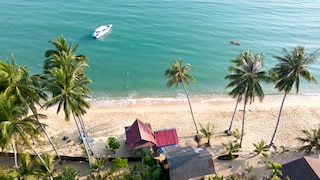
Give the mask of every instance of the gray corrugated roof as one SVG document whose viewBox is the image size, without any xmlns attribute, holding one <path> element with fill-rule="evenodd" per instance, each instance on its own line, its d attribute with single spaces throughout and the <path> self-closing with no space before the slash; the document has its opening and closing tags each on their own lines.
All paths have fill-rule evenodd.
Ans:
<svg viewBox="0 0 320 180">
<path fill-rule="evenodd" d="M 197 148 L 190 146 L 185 147 L 181 147 L 177 145 L 178 146 L 171 146 L 162 148 L 162 149 L 166 156 L 168 161 L 170 178 L 175 180 L 186 179 L 197 177 L 199 177 L 215 173 L 214 167 L 210 165 L 212 165 L 213 161 L 211 153 L 201 148 Z"/>
<path fill-rule="evenodd" d="M 282 177 L 286 177 L 287 176 L 292 180 L 320 180 L 320 162 L 318 158 L 314 156 L 306 156 L 290 161 L 291 162 L 282 163 Z"/>
</svg>

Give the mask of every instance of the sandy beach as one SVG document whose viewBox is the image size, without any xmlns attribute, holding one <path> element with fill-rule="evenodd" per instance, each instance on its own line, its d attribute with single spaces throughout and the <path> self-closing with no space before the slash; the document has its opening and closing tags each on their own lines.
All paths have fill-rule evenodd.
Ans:
<svg viewBox="0 0 320 180">
<path fill-rule="evenodd" d="M 253 143 L 257 143 L 263 140 L 267 143 L 270 142 L 276 123 L 277 118 L 283 95 L 267 95 L 261 104 L 257 99 L 250 106 L 248 103 L 245 124 L 245 133 L 241 150 L 238 158 L 232 161 L 225 161 L 217 160 L 217 156 L 221 155 L 225 153 L 222 143 L 228 143 L 233 141 L 234 137 L 225 136 L 223 132 L 228 129 L 235 105 L 235 100 L 230 98 L 214 98 L 202 100 L 196 99 L 191 99 L 193 111 L 196 122 L 205 125 L 210 122 L 216 125 L 215 134 L 211 140 L 212 147 L 207 149 L 212 153 L 215 165 L 215 170 L 219 176 L 226 176 L 232 173 L 247 173 L 247 170 L 250 166 L 256 169 L 252 172 L 260 178 L 269 174 L 270 172 L 266 170 L 266 164 L 268 160 L 278 162 L 284 159 L 302 156 L 304 155 L 295 150 L 302 144 L 294 138 L 302 136 L 301 130 L 305 129 L 307 130 L 318 128 L 320 123 L 320 96 L 288 95 L 284 105 L 280 124 L 274 142 L 278 147 L 284 146 L 291 151 L 283 154 L 277 153 L 271 153 L 268 159 L 261 156 L 252 157 L 250 156 L 254 149 Z M 176 128 L 181 146 L 193 145 L 196 146 L 193 137 L 196 133 L 188 105 L 186 100 L 183 100 L 175 102 L 171 101 L 165 102 L 164 101 L 145 103 L 129 103 L 118 107 L 92 102 L 91 108 L 84 117 L 85 124 L 87 129 L 95 143 L 92 148 L 96 157 L 106 155 L 105 147 L 107 138 L 111 136 L 115 137 L 121 142 L 125 142 L 125 134 L 124 127 L 129 126 L 137 119 L 150 124 L 153 130 L 157 130 L 174 127 Z M 49 118 L 40 120 L 47 125 L 47 129 L 59 151 L 60 155 L 73 156 L 85 156 L 79 144 L 80 142 L 79 137 L 75 123 L 72 118 L 69 122 L 64 121 L 64 117 L 63 113 L 57 114 L 54 108 L 47 110 L 41 110 L 40 113 L 46 114 Z M 232 130 L 241 128 L 243 103 L 239 103 Z M 46 152 L 53 153 L 52 147 L 47 143 L 37 148 L 42 152 Z M 122 143 L 122 148 L 116 152 L 115 156 L 128 156 L 125 145 L 126 144 Z M 68 136 L 68 141 L 62 141 L 63 136 Z M 206 140 L 204 137 L 203 141 L 205 144 Z"/>
</svg>

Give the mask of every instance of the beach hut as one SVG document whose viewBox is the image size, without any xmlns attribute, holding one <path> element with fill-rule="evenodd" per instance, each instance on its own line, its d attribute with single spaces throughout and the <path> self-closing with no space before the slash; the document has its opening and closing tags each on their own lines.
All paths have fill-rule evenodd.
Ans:
<svg viewBox="0 0 320 180">
<path fill-rule="evenodd" d="M 164 129 L 156 131 L 154 131 L 154 134 L 157 146 L 159 148 L 167 146 L 174 145 L 178 144 L 179 142 L 176 130 L 175 128 L 170 128 L 168 129 Z"/>
<path fill-rule="evenodd" d="M 283 180 L 287 175 L 291 180 L 320 180 L 320 161 L 318 156 L 316 155 L 312 155 L 314 156 L 306 156 L 294 159 L 289 160 L 285 160 L 279 163 L 282 165 L 282 176 Z"/>
<path fill-rule="evenodd" d="M 198 148 L 191 146 L 181 147 L 178 145 L 173 146 L 169 146 L 161 148 L 166 157 L 168 165 L 170 179 L 179 180 L 183 180 L 193 178 L 197 178 L 209 175 L 215 174 L 214 164 L 213 161 L 212 156 L 210 152 L 202 148 Z"/>
<path fill-rule="evenodd" d="M 129 127 L 125 127 L 126 141 L 126 145 L 127 143 L 128 150 L 132 150 L 145 147 L 151 147 L 156 145 L 156 143 L 152 129 L 150 124 L 149 123 L 145 123 L 141 121 L 138 119 L 136 119 L 133 124 Z"/>
</svg>

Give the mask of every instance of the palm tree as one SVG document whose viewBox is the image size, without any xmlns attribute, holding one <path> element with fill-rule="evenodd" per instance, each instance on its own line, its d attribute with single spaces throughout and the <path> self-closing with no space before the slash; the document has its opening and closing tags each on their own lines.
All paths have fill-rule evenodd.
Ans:
<svg viewBox="0 0 320 180">
<path fill-rule="evenodd" d="M 39 121 L 37 114 L 37 110 L 36 105 L 40 106 L 40 100 L 46 100 L 47 96 L 41 88 L 40 85 L 41 80 L 38 75 L 29 76 L 28 67 L 24 66 L 23 67 L 16 65 L 14 57 L 12 54 L 11 61 L 10 65 L 9 60 L 6 56 L 5 58 L 6 62 L 0 61 L 0 74 L 2 75 L 0 78 L 0 92 L 7 94 L 13 95 L 17 97 L 18 104 L 24 104 L 29 107 L 32 112 L 35 116 L 37 121 Z M 51 144 L 54 150 L 58 157 L 60 157 L 51 139 L 44 128 L 41 123 L 41 129 L 45 134 L 47 138 Z"/>
<path fill-rule="evenodd" d="M 282 165 L 278 163 L 270 161 L 268 161 L 267 168 L 268 169 L 272 170 L 271 177 L 272 178 L 279 178 L 279 175 L 282 176 L 282 172 L 281 168 L 282 170 Z"/>
<path fill-rule="evenodd" d="M 303 143 L 303 146 L 299 148 L 299 151 L 304 151 L 308 153 L 311 153 L 309 152 L 313 151 L 318 154 L 319 154 L 320 150 L 320 128 L 316 129 L 312 129 L 311 132 L 310 132 L 306 130 L 302 130 L 302 131 L 306 137 L 305 138 L 301 137 L 296 138 Z"/>
<path fill-rule="evenodd" d="M 228 94 L 234 98 L 240 96 L 244 96 L 244 103 L 242 123 L 242 127 L 240 143 L 240 147 L 242 147 L 243 136 L 244 132 L 244 123 L 246 110 L 246 106 L 249 100 L 250 103 L 254 101 L 255 96 L 259 97 L 259 100 L 262 101 L 264 97 L 264 93 L 259 81 L 269 82 L 271 79 L 269 75 L 266 71 L 260 71 L 263 64 L 264 55 L 258 54 L 254 55 L 249 51 L 245 53 L 245 56 L 242 56 L 241 62 L 242 64 L 241 68 L 231 66 L 227 69 L 231 72 L 231 75 L 228 75 L 224 78 L 232 81 L 225 87 L 227 88 L 234 87 L 234 89 Z"/>
<path fill-rule="evenodd" d="M 300 77 L 305 79 L 309 82 L 312 81 L 317 83 L 316 79 L 308 69 L 308 65 L 312 63 L 317 58 L 316 55 L 319 49 L 313 52 L 312 54 L 308 55 L 305 48 L 301 46 L 297 46 L 290 51 L 284 48 L 283 50 L 285 54 L 283 57 L 273 56 L 276 59 L 281 62 L 277 64 L 272 70 L 276 75 L 276 83 L 275 88 L 280 91 L 284 91 L 284 96 L 281 104 L 275 129 L 272 137 L 270 143 L 270 145 L 275 147 L 273 141 L 275 137 L 280 120 L 281 115 L 285 99 L 287 95 L 292 89 L 295 84 L 296 93 L 297 95 L 299 91 L 300 81 Z"/>
<path fill-rule="evenodd" d="M 17 99 L 15 96 L 7 96 L 7 94 L 0 94 L 0 143 L 2 147 L 7 147 L 11 144 L 13 150 L 14 156 L 15 166 L 18 167 L 17 158 L 17 154 L 16 145 L 18 144 L 25 145 L 33 151 L 39 158 L 43 163 L 43 160 L 37 151 L 33 147 L 31 144 L 30 139 L 38 140 L 42 132 L 38 130 L 42 124 L 38 121 L 35 115 L 27 116 L 28 112 L 28 108 L 23 105 L 19 105 L 16 103 Z M 48 168 L 46 169 L 50 172 Z"/>
<path fill-rule="evenodd" d="M 193 113 L 192 108 L 189 97 L 188 92 L 186 88 L 185 84 L 190 85 L 189 80 L 193 82 L 195 82 L 196 81 L 194 77 L 188 74 L 188 71 L 193 70 L 195 69 L 188 63 L 184 65 L 183 64 L 182 60 L 174 60 L 174 63 L 170 63 L 170 68 L 165 71 L 166 80 L 167 80 L 166 86 L 169 88 L 173 85 L 176 85 L 176 87 L 180 84 L 182 84 L 183 87 L 187 98 L 190 110 L 192 117 L 193 122 L 196 130 L 196 140 L 197 142 L 200 140 L 199 133 L 196 122 L 195 121 Z"/>
<path fill-rule="evenodd" d="M 238 143 L 234 143 L 236 144 L 231 143 L 227 144 L 223 143 L 222 144 L 226 149 L 228 151 L 228 155 L 232 160 L 235 159 L 235 153 L 238 153 L 239 152 L 240 144 Z"/>
<path fill-rule="evenodd" d="M 213 123 L 212 125 L 209 123 L 208 122 L 206 127 L 204 127 L 200 122 L 199 126 L 200 124 L 200 131 L 207 139 L 207 145 L 210 146 L 211 146 L 210 140 L 214 133 L 215 126 Z"/>
<path fill-rule="evenodd" d="M 48 108 L 56 104 L 58 104 L 57 112 L 58 114 L 63 107 L 66 122 L 70 120 L 70 115 L 72 115 L 74 119 L 78 129 L 81 139 L 82 140 L 88 157 L 89 165 L 91 168 L 91 165 L 88 135 L 82 117 L 90 106 L 89 102 L 86 101 L 86 98 L 89 98 L 88 94 L 90 90 L 86 85 L 92 82 L 86 75 L 85 77 L 84 69 L 89 67 L 85 62 L 89 59 L 83 55 L 75 55 L 78 45 L 74 46 L 72 44 L 68 46 L 65 39 L 62 35 L 59 39 L 54 39 L 50 42 L 55 46 L 57 50 L 50 50 L 46 51 L 45 56 L 48 58 L 45 62 L 43 73 L 44 74 L 43 78 L 45 81 L 44 86 L 45 90 L 46 90 L 52 94 L 52 98 L 45 103 L 44 107 Z"/>
<path fill-rule="evenodd" d="M 22 155 L 20 155 L 20 164 L 18 168 L 12 172 L 11 171 L 10 175 L 12 178 L 27 179 L 36 179 L 36 174 L 35 169 L 36 171 L 35 162 L 30 154 L 26 153 L 28 154 Z"/>
<path fill-rule="evenodd" d="M 109 159 L 104 156 L 103 156 L 99 159 L 95 159 L 93 162 L 92 166 L 89 170 L 88 173 L 91 178 L 93 177 L 94 178 L 103 178 L 102 169 L 103 171 L 104 166 L 108 160 Z"/>
<path fill-rule="evenodd" d="M 239 91 L 238 93 L 239 94 L 234 96 L 237 96 L 237 99 L 235 107 L 233 113 L 230 123 L 229 128 L 224 132 L 228 135 L 230 136 L 234 133 L 232 133 L 232 128 L 233 122 L 236 112 L 239 102 L 241 102 L 243 95 L 242 97 L 243 92 Z M 241 67 L 243 65 L 242 62 L 243 56 L 246 60 L 246 56 L 248 55 L 247 51 L 246 53 L 240 53 L 237 58 L 236 60 L 231 60 L 230 62 L 235 64 L 236 67 Z"/>
<path fill-rule="evenodd" d="M 268 157 L 267 151 L 268 152 L 270 147 L 269 146 L 265 144 L 264 140 L 261 140 L 261 141 L 255 144 L 254 142 L 253 144 L 255 148 L 254 152 L 256 153 L 256 156 L 260 154 L 262 154 L 265 158 L 269 158 Z"/>
<path fill-rule="evenodd" d="M 38 175 L 48 177 L 53 177 L 52 173 L 55 171 L 54 164 L 55 166 L 55 157 L 56 156 L 45 153 L 42 157 L 43 161 L 39 160 L 41 159 L 36 159 L 36 169 Z M 46 170 L 49 169 L 50 171 Z"/>
</svg>

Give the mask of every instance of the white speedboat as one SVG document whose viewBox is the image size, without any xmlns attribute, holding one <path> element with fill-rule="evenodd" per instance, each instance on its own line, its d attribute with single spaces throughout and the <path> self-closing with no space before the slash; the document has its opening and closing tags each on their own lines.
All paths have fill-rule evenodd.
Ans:
<svg viewBox="0 0 320 180">
<path fill-rule="evenodd" d="M 102 36 L 106 34 L 111 30 L 112 26 L 112 24 L 107 24 L 109 25 L 103 25 L 95 29 L 95 30 L 92 35 L 93 38 L 97 38 L 97 39 L 102 37 Z"/>
</svg>

